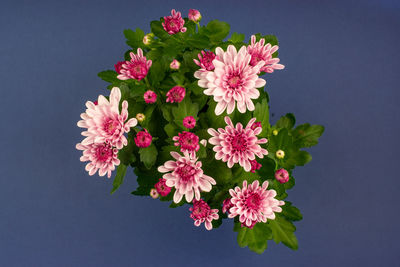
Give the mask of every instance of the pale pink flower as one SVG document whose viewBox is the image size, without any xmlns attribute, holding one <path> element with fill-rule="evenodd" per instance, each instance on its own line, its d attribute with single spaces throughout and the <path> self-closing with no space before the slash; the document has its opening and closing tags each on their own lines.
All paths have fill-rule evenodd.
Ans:
<svg viewBox="0 0 400 267">
<path fill-rule="evenodd" d="M 189 129 L 190 129 L 194 128 L 196 124 L 196 120 L 192 116 L 188 116 L 183 119 L 183 126 Z"/>
<path fill-rule="evenodd" d="M 194 76 L 199 79 L 198 86 L 205 88 L 204 94 L 212 96 L 217 103 L 215 110 L 215 115 L 220 115 L 226 110 L 229 115 L 234 111 L 236 105 L 240 113 L 245 113 L 246 110 L 253 111 L 255 107 L 251 99 L 257 99 L 260 94 L 258 88 L 263 87 L 266 81 L 257 75 L 265 62 L 261 61 L 255 66 L 250 65 L 251 56 L 247 51 L 246 47 L 242 46 L 238 52 L 234 45 L 229 45 L 225 53 L 220 47 L 216 47 L 216 54 L 218 58 L 213 60 L 214 70 L 206 72 L 199 70 L 194 73 Z"/>
<path fill-rule="evenodd" d="M 118 61 L 120 62 L 116 62 L 118 63 L 114 65 L 115 69 L 115 71 L 119 74 L 121 74 L 122 65 L 125 64 L 125 61 Z"/>
<path fill-rule="evenodd" d="M 154 189 L 154 188 L 150 190 L 150 196 L 154 199 L 156 199 L 160 196 L 159 195 L 156 189 Z"/>
<path fill-rule="evenodd" d="M 250 160 L 251 168 L 250 172 L 255 173 L 255 171 L 261 168 L 263 166 L 255 160 Z"/>
<path fill-rule="evenodd" d="M 178 70 L 180 67 L 180 62 L 178 60 L 174 59 L 170 64 L 170 68 L 173 70 Z"/>
<path fill-rule="evenodd" d="M 149 90 L 144 93 L 144 99 L 146 103 L 151 104 L 156 102 L 157 98 L 157 96 L 155 92 L 151 90 Z"/>
<path fill-rule="evenodd" d="M 118 79 L 123 80 L 134 79 L 139 81 L 146 77 L 147 74 L 152 64 L 152 60 L 147 60 L 145 56 L 143 54 L 143 50 L 140 48 L 137 49 L 137 55 L 132 52 L 130 52 L 131 61 L 127 61 L 123 64 L 122 65 L 122 70 L 121 68 L 120 73 L 117 77 Z"/>
<path fill-rule="evenodd" d="M 212 220 L 217 220 L 219 217 L 218 213 L 218 209 L 211 209 L 210 207 L 204 200 L 200 199 L 201 200 L 193 200 L 193 207 L 192 207 L 188 209 L 192 212 L 190 216 L 194 221 L 194 225 L 198 227 L 201 223 L 205 222 L 205 228 L 208 230 L 212 230 Z"/>
<path fill-rule="evenodd" d="M 226 115 L 225 120 L 227 124 L 226 129 L 219 128 L 218 131 L 209 127 L 208 132 L 212 137 L 208 140 L 210 144 L 214 145 L 213 149 L 216 153 L 215 158 L 224 162 L 227 162 L 228 167 L 232 168 L 235 163 L 239 163 L 247 172 L 251 170 L 251 165 L 250 160 L 254 160 L 255 156 L 262 158 L 269 153 L 266 149 L 261 148 L 260 144 L 263 144 L 267 142 L 267 138 L 258 139 L 256 135 L 261 134 L 262 128 L 257 126 L 254 130 L 251 128 L 256 119 L 254 118 L 250 120 L 245 128 L 243 128 L 242 124 L 238 123 L 234 126 L 230 118 Z"/>
<path fill-rule="evenodd" d="M 214 70 L 213 60 L 217 58 L 218 60 L 218 58 L 213 52 L 209 51 L 203 51 L 205 50 L 201 51 L 201 55 L 199 52 L 198 56 L 199 60 L 195 59 L 193 59 L 194 63 L 200 67 L 202 68 L 200 69 L 206 71 L 210 71 Z"/>
<path fill-rule="evenodd" d="M 275 199 L 276 194 L 276 190 L 267 190 L 268 185 L 268 181 L 265 181 L 260 187 L 258 179 L 248 186 L 246 179 L 243 183 L 242 189 L 236 186 L 234 190 L 230 188 L 229 192 L 232 197 L 231 201 L 233 205 L 229 210 L 228 218 L 234 218 L 235 216 L 239 216 L 239 221 L 247 227 L 252 227 L 256 223 L 261 222 L 266 223 L 268 219 L 272 220 L 275 219 L 275 212 L 281 212 L 282 210 L 281 206 L 285 204 L 284 201 Z"/>
<path fill-rule="evenodd" d="M 114 148 L 108 143 L 94 143 L 87 145 L 80 143 L 76 144 L 76 149 L 83 151 L 83 155 L 80 157 L 80 161 L 83 162 L 89 161 L 84 169 L 89 172 L 89 175 L 94 175 L 98 170 L 99 176 L 104 176 L 106 173 L 108 178 L 112 177 L 111 176 L 111 172 L 120 164 L 120 160 L 118 158 L 118 149 Z"/>
<path fill-rule="evenodd" d="M 166 95 L 167 97 L 166 102 L 175 103 L 173 102 L 180 103 L 184 98 L 186 93 L 186 89 L 180 86 L 174 86 L 173 88 L 168 91 Z"/>
<path fill-rule="evenodd" d="M 82 132 L 82 135 L 87 137 L 82 142 L 83 145 L 89 145 L 93 143 L 103 143 L 108 142 L 119 149 L 127 145 L 127 140 L 124 134 L 130 131 L 130 128 L 136 126 L 137 122 L 136 118 L 132 118 L 125 122 L 128 118 L 128 103 L 125 99 L 122 103 L 121 114 L 119 111 L 119 105 L 121 97 L 121 93 L 119 87 L 114 87 L 111 91 L 109 98 L 109 102 L 103 95 L 99 96 L 97 105 L 90 101 L 86 101 L 86 112 L 81 114 L 82 120 L 78 121 L 77 125 L 82 128 L 87 128 L 87 131 Z"/>
<path fill-rule="evenodd" d="M 160 181 L 155 184 L 155 187 L 158 193 L 162 196 L 166 196 L 170 193 L 171 189 L 172 188 L 166 185 L 166 180 L 162 178 L 161 178 L 158 180 Z"/>
<path fill-rule="evenodd" d="M 280 60 L 279 58 L 272 58 L 272 54 L 276 52 L 279 48 L 277 45 L 271 46 L 270 42 L 265 45 L 265 39 L 263 38 L 256 42 L 256 36 L 252 34 L 251 39 L 251 44 L 247 48 L 248 52 L 251 56 L 250 66 L 255 66 L 259 64 L 259 62 L 265 62 L 260 69 L 260 72 L 272 73 L 275 69 L 278 70 L 284 69 L 284 65 L 278 64 Z"/>
<path fill-rule="evenodd" d="M 195 158 L 193 154 L 190 154 L 185 151 L 183 156 L 176 152 L 173 151 L 169 153 L 176 161 L 171 160 L 166 162 L 162 166 L 158 167 L 158 172 L 165 173 L 162 178 L 166 179 L 166 185 L 170 187 L 175 187 L 176 190 L 173 197 L 173 201 L 178 204 L 181 200 L 184 195 L 186 200 L 189 204 L 193 199 L 200 200 L 200 191 L 209 192 L 216 183 L 216 181 L 211 177 L 203 173 L 202 167 L 202 163 Z"/>
<path fill-rule="evenodd" d="M 183 133 L 178 133 L 178 136 L 173 136 L 173 141 L 175 141 L 174 145 L 176 146 L 180 146 L 181 148 L 181 152 L 186 152 L 192 153 L 196 151 L 196 152 L 200 149 L 199 142 L 199 137 L 193 133 L 185 131 L 181 132 Z"/>
<path fill-rule="evenodd" d="M 186 32 L 187 28 L 185 27 L 184 26 L 185 21 L 184 20 L 181 16 L 181 12 L 176 12 L 175 9 L 172 9 L 171 12 L 171 16 L 166 16 L 164 17 L 164 21 L 162 24 L 163 27 L 166 32 L 171 35 L 171 34 L 175 34 L 181 32 L 183 33 Z"/>
<path fill-rule="evenodd" d="M 234 206 L 233 205 L 231 202 L 231 198 L 228 198 L 224 200 L 223 203 L 222 212 L 224 213 L 229 212 L 229 209 Z"/>
<path fill-rule="evenodd" d="M 275 176 L 276 180 L 278 180 L 281 184 L 285 183 L 289 181 L 289 175 L 288 171 L 283 168 L 280 169 L 279 169 L 275 172 Z"/>
<path fill-rule="evenodd" d="M 190 20 L 196 23 L 198 23 L 201 19 L 202 17 L 199 11 L 195 9 L 189 9 L 188 17 L 189 19 Z"/>
<path fill-rule="evenodd" d="M 143 129 L 145 130 L 143 131 L 138 132 L 135 138 L 134 139 L 136 146 L 141 148 L 145 148 L 149 146 L 151 146 L 150 145 L 152 141 L 152 137 L 150 133 L 148 133 L 147 129 Z"/>
</svg>

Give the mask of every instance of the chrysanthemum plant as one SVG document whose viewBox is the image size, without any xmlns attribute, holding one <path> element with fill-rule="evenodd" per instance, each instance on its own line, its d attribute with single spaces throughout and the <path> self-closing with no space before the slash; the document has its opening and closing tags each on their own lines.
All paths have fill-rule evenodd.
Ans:
<svg viewBox="0 0 400 267">
<path fill-rule="evenodd" d="M 125 54 L 123 60 L 115 64 L 115 70 L 100 71 L 99 77 L 109 83 L 110 97 L 100 95 L 96 101 L 86 103 L 87 110 L 81 116 L 78 126 L 85 128 L 83 141 L 77 145 L 77 149 L 84 151 L 80 161 L 88 161 L 86 168 L 90 175 L 97 173 L 110 177 L 116 171 L 111 193 L 115 192 L 123 182 L 128 166 L 132 167 L 137 177 L 138 188 L 131 193 L 171 202 L 170 207 L 174 208 L 187 204 L 195 226 L 203 224 L 207 230 L 219 227 L 224 220 L 233 220 L 239 246 L 261 253 L 267 248 L 267 240 L 273 239 L 277 243 L 281 242 L 292 249 L 298 248 L 293 222 L 303 219 L 300 211 L 287 200 L 287 191 L 295 185 L 293 174 L 294 166 L 303 166 L 311 160 L 311 155 L 302 149 L 316 145 L 324 130 L 323 126 L 306 124 L 295 126 L 295 116 L 289 113 L 279 119 L 274 126 L 269 123 L 269 98 L 264 86 L 269 75 L 284 68 L 278 57 L 278 42 L 275 36 L 254 34 L 247 43 L 244 34 L 232 33 L 228 39 L 230 28 L 229 23 L 213 20 L 201 27 L 199 22 L 201 17 L 197 10 L 190 10 L 187 18 L 183 19 L 180 12 L 172 10 L 171 15 L 151 22 L 151 33 L 146 34 L 140 29 L 123 31 L 130 49 Z"/>
</svg>

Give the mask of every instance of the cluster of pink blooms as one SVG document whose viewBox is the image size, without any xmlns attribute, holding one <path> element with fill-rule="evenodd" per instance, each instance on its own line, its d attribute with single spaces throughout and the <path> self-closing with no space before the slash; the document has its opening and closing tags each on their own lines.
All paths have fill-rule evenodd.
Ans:
<svg viewBox="0 0 400 267">
<path fill-rule="evenodd" d="M 200 199 L 201 200 L 193 200 L 193 206 L 189 210 L 192 212 L 190 216 L 194 221 L 194 225 L 196 226 L 200 226 L 200 224 L 204 222 L 206 230 L 211 230 L 212 228 L 212 220 L 217 220 L 219 217 L 218 213 L 218 209 L 211 209 L 210 207 L 204 200 Z"/>
<path fill-rule="evenodd" d="M 226 129 L 219 128 L 218 131 L 212 128 L 208 129 L 208 133 L 212 136 L 209 140 L 210 144 L 214 145 L 213 149 L 216 153 L 215 158 L 224 162 L 227 162 L 228 167 L 232 168 L 235 163 L 239 163 L 248 173 L 252 169 L 252 165 L 249 160 L 255 160 L 255 156 L 262 158 L 269 153 L 268 151 L 259 145 L 267 142 L 267 138 L 258 139 L 257 135 L 261 133 L 262 129 L 261 127 L 256 127 L 253 131 L 252 126 L 256 119 L 254 118 L 250 120 L 244 129 L 242 123 L 237 123 L 235 128 L 230 118 L 226 115 L 225 120 L 227 124 Z"/>
<path fill-rule="evenodd" d="M 155 92 L 151 90 L 149 90 L 144 93 L 144 99 L 147 104 L 152 104 L 156 102 L 157 98 L 157 96 Z"/>
<path fill-rule="evenodd" d="M 257 179 L 252 184 L 248 185 L 244 180 L 242 188 L 238 187 L 229 190 L 231 197 L 230 201 L 232 206 L 228 210 L 228 217 L 233 218 L 239 215 L 239 220 L 242 224 L 244 226 L 251 228 L 256 224 L 254 223 L 262 222 L 266 223 L 268 219 L 275 220 L 275 212 L 281 212 L 282 210 L 281 206 L 286 204 L 282 201 L 275 199 L 276 191 L 267 189 L 268 185 L 268 181 L 265 181 L 260 187 Z"/>
<path fill-rule="evenodd" d="M 185 22 L 183 18 L 181 16 L 181 12 L 176 12 L 175 9 L 172 9 L 171 14 L 171 16 L 166 16 L 164 17 L 164 21 L 162 24 L 163 27 L 166 32 L 171 35 L 174 34 L 181 32 L 183 33 L 186 32 L 187 28 L 185 27 L 184 26 Z"/>
<path fill-rule="evenodd" d="M 132 52 L 130 54 L 131 60 L 127 61 L 120 65 L 120 61 L 115 67 L 118 74 L 117 79 L 123 80 L 134 79 L 139 81 L 146 77 L 149 70 L 152 64 L 152 60 L 147 60 L 145 56 L 143 54 L 143 50 L 140 48 L 137 49 L 137 55 Z"/>
<path fill-rule="evenodd" d="M 180 86 L 174 86 L 173 88 L 168 91 L 166 95 L 167 97 L 166 102 L 173 103 L 180 103 L 184 98 L 186 94 L 186 89 Z"/>
<path fill-rule="evenodd" d="M 90 101 L 86 101 L 86 112 L 81 114 L 82 120 L 77 122 L 78 127 L 87 129 L 81 133 L 85 137 L 81 143 L 76 145 L 76 148 L 83 151 L 83 155 L 80 159 L 82 162 L 89 161 L 85 168 L 89 175 L 94 175 L 98 170 L 101 177 L 107 174 L 108 178 L 111 178 L 111 173 L 120 163 L 117 157 L 118 150 L 127 145 L 127 140 L 124 134 L 130 131 L 130 128 L 137 125 L 137 121 L 134 117 L 126 121 L 128 118 L 128 102 L 123 100 L 121 112 L 119 112 L 119 107 L 121 96 L 121 92 L 119 88 L 115 87 L 111 91 L 110 96 L 108 101 L 103 95 L 98 96 L 97 104 Z"/>
<path fill-rule="evenodd" d="M 145 130 L 138 132 L 135 138 L 134 139 L 136 146 L 141 148 L 145 148 L 149 146 L 151 146 L 150 145 L 152 141 L 152 137 L 150 133 L 148 133 L 147 129 L 143 129 Z"/>
<path fill-rule="evenodd" d="M 188 116 L 183 119 L 183 126 L 189 129 L 193 129 L 196 125 L 196 121 L 193 116 Z"/>
<path fill-rule="evenodd" d="M 200 149 L 199 141 L 199 137 L 195 134 L 190 132 L 184 131 L 182 133 L 178 133 L 178 136 L 173 136 L 173 141 L 175 141 L 174 145 L 176 146 L 180 146 L 180 148 L 181 152 L 187 152 L 191 153 L 196 152 Z"/>
</svg>

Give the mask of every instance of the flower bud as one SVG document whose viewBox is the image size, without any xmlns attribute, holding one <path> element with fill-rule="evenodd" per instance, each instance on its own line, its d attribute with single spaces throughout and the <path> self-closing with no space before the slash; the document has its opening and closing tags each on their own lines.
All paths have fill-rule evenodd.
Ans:
<svg viewBox="0 0 400 267">
<path fill-rule="evenodd" d="M 276 157 L 279 159 L 283 159 L 285 155 L 285 152 L 283 150 L 280 150 L 276 151 Z"/>
<path fill-rule="evenodd" d="M 272 133 L 274 136 L 278 135 L 278 131 L 277 130 L 273 130 Z"/>
<path fill-rule="evenodd" d="M 143 39 L 143 43 L 146 45 L 150 45 L 152 42 L 154 38 L 154 34 L 152 33 L 148 33 L 150 34 L 145 35 Z"/>
<path fill-rule="evenodd" d="M 154 189 L 154 188 L 150 190 L 150 196 L 154 199 L 156 199 L 160 196 L 159 195 L 156 189 Z"/>
<path fill-rule="evenodd" d="M 283 168 L 279 169 L 275 172 L 275 177 L 277 181 L 283 184 L 284 183 L 288 182 L 289 180 L 289 173 Z"/>
<path fill-rule="evenodd" d="M 145 115 L 142 113 L 138 113 L 137 115 L 136 113 L 136 118 L 139 122 L 143 122 L 145 119 Z"/>
<path fill-rule="evenodd" d="M 173 70 L 178 70 L 180 67 L 180 62 L 175 59 L 170 63 L 170 68 Z"/>
<path fill-rule="evenodd" d="M 199 11 L 195 9 L 189 9 L 188 18 L 195 23 L 198 23 L 201 19 L 202 17 Z"/>
</svg>

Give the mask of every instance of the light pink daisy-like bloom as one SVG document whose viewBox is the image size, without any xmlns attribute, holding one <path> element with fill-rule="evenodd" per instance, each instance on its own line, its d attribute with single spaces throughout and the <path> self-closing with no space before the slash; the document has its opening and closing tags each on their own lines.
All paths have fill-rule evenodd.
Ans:
<svg viewBox="0 0 400 267">
<path fill-rule="evenodd" d="M 145 130 L 143 131 L 138 132 L 135 138 L 134 139 L 136 146 L 140 147 L 141 148 L 147 148 L 145 147 L 151 146 L 150 145 L 152 141 L 152 137 L 150 133 L 148 133 L 147 129 L 143 129 Z"/>
<path fill-rule="evenodd" d="M 262 60 L 255 66 L 250 65 L 251 56 L 247 51 L 246 47 L 242 46 L 238 52 L 234 45 L 229 45 L 225 53 L 220 47 L 216 47 L 216 54 L 218 58 L 213 60 L 213 64 L 215 68 L 213 71 L 205 72 L 200 70 L 195 72 L 194 76 L 199 79 L 198 84 L 201 87 L 206 88 L 203 93 L 213 97 L 218 104 L 215 109 L 215 114 L 220 115 L 226 110 L 229 115 L 234 111 L 236 105 L 240 113 L 246 112 L 246 110 L 253 111 L 255 107 L 251 99 L 257 99 L 260 94 L 257 88 L 263 87 L 266 83 L 264 79 L 257 77 L 259 72 L 264 63 Z"/>
<path fill-rule="evenodd" d="M 166 95 L 167 97 L 166 102 L 175 103 L 173 102 L 179 103 L 183 100 L 186 94 L 186 89 L 180 86 L 175 86 L 169 90 Z"/>
<path fill-rule="evenodd" d="M 150 196 L 154 199 L 156 199 L 160 196 L 159 195 L 156 189 L 154 189 L 154 188 L 150 190 Z"/>
<path fill-rule="evenodd" d="M 180 67 L 180 62 L 178 60 L 174 59 L 170 64 L 170 68 L 173 70 L 178 70 Z"/>
<path fill-rule="evenodd" d="M 118 149 L 114 148 L 108 143 L 94 143 L 87 145 L 81 143 L 76 144 L 76 149 L 83 151 L 83 155 L 80 157 L 80 161 L 83 162 L 89 161 L 85 168 L 85 170 L 89 172 L 89 175 L 94 175 L 98 171 L 99 175 L 103 177 L 106 173 L 108 178 L 112 177 L 111 176 L 111 172 L 120 164 L 120 160 L 118 158 Z"/>
<path fill-rule="evenodd" d="M 199 11 L 195 9 L 189 9 L 188 17 L 189 19 L 190 20 L 196 23 L 198 23 L 201 19 L 202 17 Z"/>
<path fill-rule="evenodd" d="M 156 102 L 157 98 L 157 96 L 155 92 L 151 90 L 149 90 L 144 93 L 144 99 L 147 104 L 151 104 Z"/>
<path fill-rule="evenodd" d="M 283 168 L 279 169 L 275 172 L 275 177 L 279 182 L 283 184 L 284 183 L 288 182 L 289 180 L 289 175 L 288 171 Z"/>
<path fill-rule="evenodd" d="M 194 128 L 196 124 L 196 120 L 192 116 L 188 116 L 183 119 L 183 126 L 189 129 L 193 129 Z"/>
<path fill-rule="evenodd" d="M 263 166 L 255 160 L 250 160 L 251 168 L 250 172 L 255 173 L 255 171 L 261 168 Z"/>
<path fill-rule="evenodd" d="M 176 189 L 172 200 L 176 203 L 180 202 L 184 195 L 187 202 L 191 202 L 193 199 L 200 200 L 200 191 L 209 192 L 216 183 L 216 181 L 211 177 L 203 173 L 202 167 L 202 163 L 195 158 L 193 154 L 185 152 L 183 156 L 176 152 L 173 151 L 169 153 L 176 161 L 171 160 L 166 162 L 162 166 L 158 167 L 158 172 L 165 173 L 162 178 L 166 179 L 166 185 L 170 187 L 175 187 Z"/>
<path fill-rule="evenodd" d="M 229 212 L 229 209 L 234 206 L 233 205 L 231 202 L 231 198 L 228 198 L 223 201 L 222 212 L 224 213 Z"/>
<path fill-rule="evenodd" d="M 183 33 L 186 32 L 187 28 L 185 27 L 184 26 L 185 21 L 184 20 L 181 16 L 181 12 L 176 12 L 175 9 L 172 9 L 171 12 L 171 16 L 166 16 L 164 17 L 164 21 L 162 24 L 163 27 L 166 32 L 171 35 L 174 34 L 181 32 Z"/>
<path fill-rule="evenodd" d="M 181 132 L 183 133 L 178 133 L 178 136 L 173 136 L 173 141 L 175 141 L 174 145 L 176 146 L 180 146 L 181 148 L 181 152 L 186 152 L 192 153 L 196 151 L 197 152 L 200 148 L 199 141 L 199 137 L 193 133 L 185 131 Z"/>
<path fill-rule="evenodd" d="M 253 130 L 252 126 L 256 119 L 254 118 L 250 120 L 245 128 L 243 128 L 242 124 L 238 123 L 234 126 L 230 118 L 226 115 L 225 120 L 227 124 L 226 129 L 219 128 L 218 131 L 209 127 L 208 132 L 212 137 L 208 140 L 210 144 L 214 145 L 213 149 L 216 153 L 215 158 L 224 162 L 227 162 L 228 167 L 232 168 L 235 163 L 239 163 L 248 173 L 251 169 L 251 165 L 250 160 L 254 160 L 255 156 L 262 158 L 269 153 L 266 149 L 261 148 L 260 144 L 263 144 L 267 142 L 267 138 L 258 139 L 256 135 L 261 134 L 262 128 L 258 127 Z"/>
<path fill-rule="evenodd" d="M 119 104 L 121 97 L 121 93 L 119 87 L 114 87 L 111 91 L 109 98 L 109 102 L 103 95 L 99 96 L 97 105 L 90 101 L 86 101 L 86 112 L 81 114 L 82 120 L 78 121 L 77 126 L 83 128 L 87 128 L 87 131 L 82 132 L 82 135 L 87 137 L 82 142 L 83 145 L 89 145 L 93 143 L 103 143 L 108 142 L 119 149 L 127 145 L 127 140 L 124 134 L 130 131 L 130 128 L 136 126 L 137 122 L 136 118 L 132 118 L 125 122 L 128 118 L 128 103 L 125 99 L 122 103 L 121 114 L 119 111 Z"/>
<path fill-rule="evenodd" d="M 275 220 L 275 212 L 281 212 L 282 210 L 281 206 L 286 202 L 273 198 L 277 195 L 275 190 L 267 190 L 268 185 L 268 181 L 265 181 L 260 187 L 258 179 L 248 186 L 246 179 L 243 183 L 242 189 L 236 186 L 234 190 L 230 188 L 229 192 L 232 197 L 231 201 L 233 205 L 229 210 L 228 218 L 234 218 L 235 216 L 239 216 L 239 221 L 247 227 L 253 227 L 254 223 L 261 222 L 267 223 L 267 219 Z"/>
<path fill-rule="evenodd" d="M 201 223 L 205 222 L 205 228 L 208 230 L 212 230 L 212 220 L 217 220 L 219 217 L 218 213 L 218 209 L 211 209 L 210 207 L 204 200 L 200 199 L 201 200 L 193 200 L 193 207 L 192 207 L 188 209 L 192 212 L 190 216 L 194 221 L 194 225 L 198 227 Z"/>
<path fill-rule="evenodd" d="M 120 73 L 117 77 L 118 79 L 123 80 L 134 79 L 139 81 L 146 77 L 147 74 L 152 64 L 152 60 L 147 60 L 145 56 L 143 54 L 143 50 L 140 48 L 137 49 L 137 55 L 132 52 L 130 52 L 131 61 L 127 61 L 123 64 L 122 65 L 122 70 L 121 68 Z"/>
<path fill-rule="evenodd" d="M 155 188 L 160 195 L 162 196 L 166 196 L 170 193 L 171 189 L 172 188 L 166 185 L 166 180 L 162 178 L 161 178 L 158 180 L 160 181 L 155 184 Z"/>
<path fill-rule="evenodd" d="M 250 66 L 255 66 L 259 64 L 259 62 L 264 62 L 263 66 L 260 68 L 260 72 L 264 72 L 271 73 L 275 70 L 279 70 L 284 69 L 284 65 L 279 64 L 280 58 L 272 58 L 272 54 L 276 52 L 280 48 L 276 45 L 271 47 L 270 43 L 265 44 L 265 39 L 263 38 L 256 42 L 256 36 L 252 34 L 251 39 L 251 44 L 247 48 L 248 52 L 251 56 Z"/>
<path fill-rule="evenodd" d="M 118 61 L 120 62 L 116 62 L 118 63 L 114 65 L 115 69 L 115 71 L 119 74 L 121 74 L 122 65 L 125 64 L 125 61 Z"/>
</svg>

